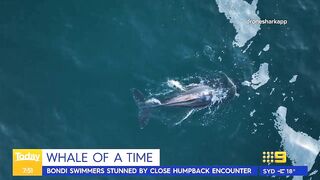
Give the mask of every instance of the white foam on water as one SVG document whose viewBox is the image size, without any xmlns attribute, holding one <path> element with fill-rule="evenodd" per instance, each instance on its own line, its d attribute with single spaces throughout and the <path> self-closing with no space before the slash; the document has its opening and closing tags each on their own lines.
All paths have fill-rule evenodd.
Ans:
<svg viewBox="0 0 320 180">
<path fill-rule="evenodd" d="M 215 55 L 213 48 L 211 46 L 207 45 L 205 45 L 203 50 L 203 54 L 208 57 L 210 61 L 213 61 L 214 59 L 214 53 Z"/>
<path fill-rule="evenodd" d="M 151 98 L 146 101 L 145 102 L 145 103 L 150 104 L 161 104 L 160 100 L 159 100 L 155 98 Z"/>
<path fill-rule="evenodd" d="M 173 80 L 168 80 L 167 83 L 168 86 L 172 88 L 175 88 L 180 90 L 185 91 L 185 89 L 179 81 Z"/>
<path fill-rule="evenodd" d="M 246 43 L 249 40 L 255 36 L 260 29 L 260 25 L 258 24 L 251 24 L 247 21 L 250 20 L 260 20 L 260 19 L 256 12 L 258 0 L 253 0 L 251 4 L 243 0 L 216 0 L 219 10 L 220 13 L 224 13 L 226 17 L 233 25 L 237 33 L 233 42 L 233 45 L 235 45 L 239 47 L 243 47 Z"/>
<path fill-rule="evenodd" d="M 293 76 L 289 81 L 289 83 L 293 83 L 296 82 L 298 75 L 293 75 Z"/>
<path fill-rule="evenodd" d="M 255 109 L 250 112 L 250 117 L 254 117 L 253 116 L 256 111 Z"/>
<path fill-rule="evenodd" d="M 269 95 L 272 95 L 275 89 L 276 88 L 272 88 L 272 90 L 271 90 Z"/>
<path fill-rule="evenodd" d="M 248 50 L 251 45 L 253 41 L 250 41 L 250 42 L 246 48 L 241 52 L 246 53 L 247 49 Z"/>
<path fill-rule="evenodd" d="M 268 63 L 264 63 L 262 64 L 261 64 L 258 71 L 252 75 L 251 86 L 253 89 L 257 89 L 267 83 L 270 78 L 269 79 Z"/>
<path fill-rule="evenodd" d="M 310 176 L 315 175 L 318 171 L 319 170 L 315 170 L 308 175 Z"/>
<path fill-rule="evenodd" d="M 270 49 L 270 45 L 268 44 L 263 48 L 263 52 L 264 50 L 265 52 L 269 50 Z"/>
<path fill-rule="evenodd" d="M 275 82 L 279 79 L 278 78 L 277 76 L 273 82 Z"/>
<path fill-rule="evenodd" d="M 257 125 L 258 127 L 257 123 L 253 123 L 254 127 L 251 132 L 251 134 L 255 134 L 257 131 Z"/>
<path fill-rule="evenodd" d="M 308 171 L 310 171 L 314 163 L 316 158 L 320 151 L 320 140 L 314 139 L 306 134 L 306 133 L 294 131 L 286 122 L 287 107 L 280 106 L 274 114 L 276 118 L 275 121 L 275 127 L 282 138 L 281 145 L 286 152 L 293 165 L 304 165 L 308 166 Z M 293 177 L 294 180 L 302 179 L 301 175 L 300 177 Z"/>
<path fill-rule="evenodd" d="M 241 83 L 243 86 L 251 86 L 251 82 L 247 81 L 245 81 Z"/>
<path fill-rule="evenodd" d="M 263 49 L 261 52 L 260 50 L 258 54 L 259 57 L 262 53 L 263 50 L 265 52 L 269 50 L 270 49 L 270 45 L 268 43 Z"/>
<path fill-rule="evenodd" d="M 262 63 L 259 68 L 259 70 L 252 75 L 252 79 L 251 82 L 247 81 L 242 82 L 241 84 L 245 86 L 250 86 L 254 89 L 257 89 L 262 86 L 268 82 L 270 78 L 269 75 L 268 67 L 268 63 Z"/>
<path fill-rule="evenodd" d="M 212 103 L 210 104 L 220 103 L 227 97 L 227 93 L 225 89 L 219 88 L 217 89 L 215 89 L 210 92 L 207 92 L 212 94 L 211 101 Z"/>
</svg>

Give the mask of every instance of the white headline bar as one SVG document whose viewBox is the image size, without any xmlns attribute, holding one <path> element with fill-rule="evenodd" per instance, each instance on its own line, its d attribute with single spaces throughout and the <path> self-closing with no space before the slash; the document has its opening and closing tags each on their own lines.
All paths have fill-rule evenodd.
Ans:
<svg viewBox="0 0 320 180">
<path fill-rule="evenodd" d="M 42 149 L 42 166 L 160 166 L 160 149 Z"/>
</svg>

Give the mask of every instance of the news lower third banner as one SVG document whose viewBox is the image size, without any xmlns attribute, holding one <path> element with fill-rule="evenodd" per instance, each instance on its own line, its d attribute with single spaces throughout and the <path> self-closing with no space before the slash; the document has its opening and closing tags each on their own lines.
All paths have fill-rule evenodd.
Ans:
<svg viewBox="0 0 320 180">
<path fill-rule="evenodd" d="M 13 176 L 305 176 L 308 172 L 307 166 L 226 166 L 222 165 L 206 166 L 160 166 L 160 149 L 13 149 L 12 159 L 13 161 L 12 166 Z"/>
</svg>

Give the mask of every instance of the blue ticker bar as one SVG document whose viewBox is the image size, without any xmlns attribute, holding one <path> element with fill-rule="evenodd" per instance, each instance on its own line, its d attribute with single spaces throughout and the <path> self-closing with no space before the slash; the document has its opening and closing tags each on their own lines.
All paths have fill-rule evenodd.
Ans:
<svg viewBox="0 0 320 180">
<path fill-rule="evenodd" d="M 260 169 L 260 175 L 263 176 L 303 176 L 307 175 L 308 171 L 308 170 L 307 166 L 262 166 L 258 169 Z"/>
<path fill-rule="evenodd" d="M 306 166 L 43 166 L 42 171 L 42 176 L 302 176 L 307 175 L 308 171 Z"/>
</svg>

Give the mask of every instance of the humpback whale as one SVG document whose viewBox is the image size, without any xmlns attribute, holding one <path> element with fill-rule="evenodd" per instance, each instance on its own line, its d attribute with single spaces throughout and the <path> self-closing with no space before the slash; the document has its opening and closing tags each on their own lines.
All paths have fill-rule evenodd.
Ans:
<svg viewBox="0 0 320 180">
<path fill-rule="evenodd" d="M 192 84 L 182 88 L 179 88 L 181 92 L 175 96 L 168 99 L 162 102 L 158 99 L 154 98 L 147 100 L 141 91 L 135 88 L 131 89 L 134 99 L 138 107 L 139 111 L 138 119 L 139 119 L 140 128 L 142 129 L 148 124 L 149 120 L 150 111 L 152 108 L 167 107 L 188 108 L 189 111 L 185 117 L 174 125 L 179 124 L 189 117 L 196 109 L 200 109 L 205 108 L 209 106 L 218 104 L 223 100 L 227 99 L 227 97 L 231 97 L 236 94 L 237 96 L 236 87 L 229 77 L 225 75 L 227 79 L 228 84 L 231 85 L 231 89 L 225 92 L 220 89 L 215 87 L 211 87 L 208 85 L 202 83 L 196 84 Z"/>
</svg>

